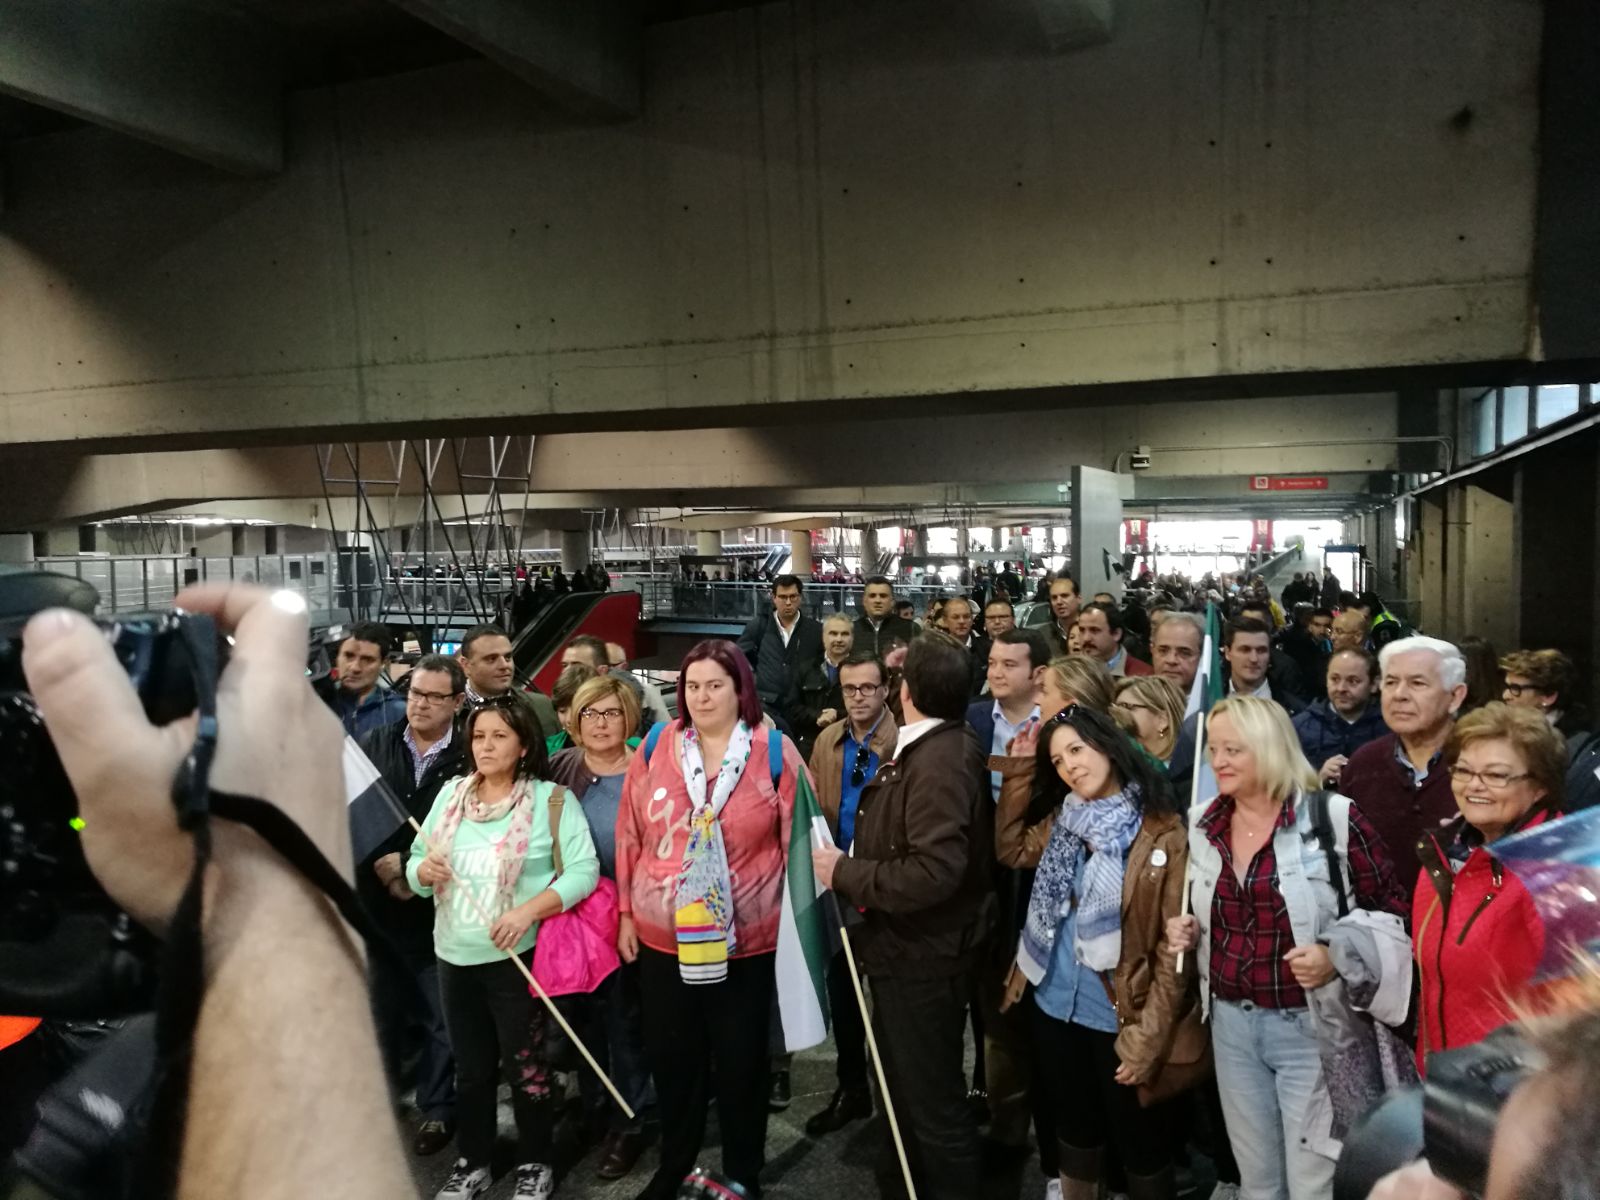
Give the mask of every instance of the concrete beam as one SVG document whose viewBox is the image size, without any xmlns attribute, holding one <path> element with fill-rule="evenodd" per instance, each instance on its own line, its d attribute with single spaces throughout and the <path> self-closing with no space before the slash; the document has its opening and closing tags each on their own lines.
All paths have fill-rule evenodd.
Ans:
<svg viewBox="0 0 1600 1200">
<path fill-rule="evenodd" d="M 638 115 L 641 101 L 642 66 L 641 53 L 642 34 L 637 5 L 620 0 L 392 0 L 399 7 L 471 47 L 531 85 L 562 108 L 579 116 L 625 120 Z"/>
<path fill-rule="evenodd" d="M 133 6 L 120 0 L 9 0 L 0 7 L 0 92 L 109 128 L 227 170 L 244 174 L 269 174 L 282 169 L 284 132 L 278 49 L 271 34 L 238 14 L 174 0 L 142 0 Z"/>
<path fill-rule="evenodd" d="M 1212 5 L 1166 0 L 1119 6 L 1116 38 L 1086 54 L 984 53 L 957 39 L 972 0 L 918 0 L 911 30 L 894 4 L 766 4 L 647 28 L 648 103 L 637 122 L 574 131 L 543 118 L 504 71 L 480 61 L 293 94 L 288 128 L 297 151 L 280 176 L 242 195 L 190 170 L 106 169 L 106 143 L 85 132 L 23 140 L 7 156 L 9 200 L 0 242 L 0 443 L 87 442 L 95 449 L 516 430 L 566 431 L 849 418 L 863 411 L 922 415 L 1225 395 L 1395 388 L 1397 376 L 1495 383 L 1539 356 L 1529 343 L 1538 151 L 1539 5 L 1491 0 L 1363 0 Z"/>
<path fill-rule="evenodd" d="M 1111 469 L 1126 450 L 1145 443 L 1166 446 L 1143 477 L 1231 475 L 1240 484 L 1251 475 L 1395 470 L 1395 398 L 1375 395 L 1332 397 L 1301 405 L 1275 399 L 1081 408 L 1055 414 L 993 412 L 940 419 L 840 421 L 798 438 L 788 427 L 734 428 L 539 437 L 533 454 L 533 486 L 547 494 L 573 493 L 602 498 L 594 507 L 702 507 L 718 503 L 788 508 L 772 494 L 787 489 L 835 489 L 839 508 L 868 507 L 866 490 L 901 487 L 924 503 L 960 504 L 981 495 L 1000 503 L 1012 501 L 1018 481 L 1035 481 L 1037 502 L 1048 504 L 1074 463 Z M 0 470 L 0 517 L 17 529 L 64 519 L 214 501 L 319 496 L 323 487 L 315 448 L 303 447 L 77 456 L 28 454 L 24 469 Z M 396 478 L 390 444 L 360 446 L 361 475 L 374 481 Z M 482 493 L 482 480 L 457 478 L 455 459 L 446 454 L 434 478 L 436 493 Z M 487 474 L 485 440 L 463 442 L 463 473 Z M 397 481 L 401 493 L 420 491 L 421 473 L 413 456 L 405 455 Z M 342 453 L 333 462 L 338 476 L 352 477 Z M 606 464 L 606 485 L 596 487 L 598 463 Z M 335 484 L 333 495 L 351 494 L 352 489 Z"/>
</svg>

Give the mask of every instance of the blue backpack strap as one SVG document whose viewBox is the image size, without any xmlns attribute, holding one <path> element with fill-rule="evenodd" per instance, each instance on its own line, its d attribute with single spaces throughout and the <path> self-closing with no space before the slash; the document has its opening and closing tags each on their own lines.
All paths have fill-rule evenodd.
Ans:
<svg viewBox="0 0 1600 1200">
<path fill-rule="evenodd" d="M 783 752 L 784 736 L 780 730 L 775 728 L 768 730 L 767 740 L 768 744 L 770 769 L 774 790 L 778 790 L 784 765 L 784 757 Z"/>
<path fill-rule="evenodd" d="M 656 722 L 648 733 L 642 748 L 645 760 L 648 763 L 663 732 L 668 727 L 666 722 Z"/>
</svg>

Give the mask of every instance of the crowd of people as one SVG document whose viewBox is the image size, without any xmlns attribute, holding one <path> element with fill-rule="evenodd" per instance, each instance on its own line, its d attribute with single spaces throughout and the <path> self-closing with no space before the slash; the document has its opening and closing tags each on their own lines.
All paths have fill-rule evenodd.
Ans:
<svg viewBox="0 0 1600 1200">
<path fill-rule="evenodd" d="M 619 966 L 594 991 L 561 1002 L 634 1111 L 627 1117 L 588 1076 L 576 1117 L 607 1179 L 630 1174 L 654 1125 L 662 1148 L 640 1200 L 669 1196 L 698 1157 L 715 1099 L 726 1175 L 759 1196 L 768 1114 L 790 1104 L 789 1062 L 776 1036 L 774 960 L 797 783 L 811 781 L 835 843 L 813 851 L 815 876 L 849 911 L 879 1054 L 919 1197 L 975 1197 L 986 1168 L 1039 1156 L 1046 1196 L 1174 1198 L 1214 1171 L 1217 1197 L 1327 1198 L 1342 1137 L 1367 1103 L 1426 1072 L 1431 1054 L 1477 1041 L 1529 1004 L 1544 937 L 1528 891 L 1494 853 L 1494 841 L 1594 800 L 1577 776 L 1596 748 L 1571 661 L 1554 648 L 1488 654 L 1413 632 L 1376 600 L 1298 576 L 1278 599 L 1258 579 L 1152 580 L 1126 598 L 1084 597 L 1067 574 L 1044 581 L 1035 623 L 1019 626 L 1006 595 L 951 595 L 908 615 L 886 577 L 865 580 L 860 615 L 808 616 L 799 577 L 771 581 L 771 606 L 733 641 L 702 641 L 680 665 L 676 720 L 627 668 L 621 648 L 579 636 L 566 647 L 553 701 L 513 685 L 509 639 L 492 625 L 471 631 L 456 658 L 423 657 L 401 697 L 377 686 L 387 648 L 381 627 L 358 627 L 339 649 L 336 709 L 418 822 L 360 868 L 363 893 L 403 945 L 420 992 L 416 1153 L 457 1145 L 458 1162 L 439 1200 L 477 1196 L 488 1183 L 497 1080 L 511 1086 L 521 1198 L 551 1195 L 555 1035 L 507 951 L 533 965 L 540 925 L 602 896 L 615 912 Z M 842 955 L 828 965 L 838 1087 L 804 1127 L 822 1139 L 884 1108 L 871 1086 L 864 1025 Z M 1205 651 L 1205 603 L 1223 607 L 1221 700 L 1203 714 L 1190 702 Z M 410 990 L 373 979 L 387 1063 L 399 1079 Z M 888 1142 L 877 1172 L 885 1196 L 898 1193 Z"/>
</svg>

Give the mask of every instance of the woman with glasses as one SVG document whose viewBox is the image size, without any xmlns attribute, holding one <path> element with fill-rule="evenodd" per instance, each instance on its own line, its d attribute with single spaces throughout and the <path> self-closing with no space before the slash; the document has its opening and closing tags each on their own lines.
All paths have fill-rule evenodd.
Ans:
<svg viewBox="0 0 1600 1200">
<path fill-rule="evenodd" d="M 1161 676 L 1139 676 L 1119 679 L 1113 707 L 1117 714 L 1127 717 L 1132 723 L 1135 737 L 1142 747 L 1164 765 L 1169 762 L 1183 721 L 1186 698 L 1173 681 Z"/>
<path fill-rule="evenodd" d="M 1156 1112 L 1141 1106 L 1137 1088 L 1155 1082 L 1171 1050 L 1179 1021 L 1192 1007 L 1193 969 L 1181 975 L 1164 939 L 1166 922 L 1181 911 L 1188 841 L 1164 774 L 1109 716 L 1074 704 L 1046 723 L 1036 754 L 1035 788 L 1022 821 L 1042 844 L 1005 1008 L 1022 1001 L 1027 983 L 1033 986 L 1034 1047 L 1055 1115 L 1061 1195 L 1067 1200 L 1095 1200 L 1103 1180 L 1107 1145 L 1114 1144 L 1127 1180 L 1122 1190 L 1133 1200 L 1167 1200 L 1177 1194 L 1172 1155 Z"/>
<path fill-rule="evenodd" d="M 678 680 L 678 718 L 633 757 L 626 775 L 616 831 L 616 865 L 621 915 L 618 944 L 623 960 L 640 964 L 645 1044 L 659 1096 L 661 1131 L 660 1166 L 639 1200 L 671 1200 L 701 1152 L 708 1099 L 716 1097 L 724 1173 L 754 1197 L 760 1194 L 770 1089 L 769 1030 L 775 991 L 775 960 L 795 790 L 806 768 L 792 742 L 763 724 L 761 702 L 749 661 L 730 640 L 711 639 L 698 643 L 684 658 Z"/>
<path fill-rule="evenodd" d="M 635 691 L 616 675 L 596 676 L 589 674 L 570 698 L 569 726 L 576 744 L 556 755 L 550 765 L 550 779 L 567 787 L 581 806 L 598 854 L 600 875 L 616 882 L 616 830 L 627 769 L 635 753 L 628 743 L 628 733 L 639 725 L 641 709 Z M 631 1171 L 643 1147 L 643 1112 L 654 1100 L 643 1048 L 641 1001 L 637 964 L 625 964 L 595 991 L 582 1017 L 586 1027 L 585 1038 L 636 1114 L 630 1121 L 588 1070 L 580 1074 L 584 1103 L 593 1130 L 606 1126 L 597 1173 L 603 1179 L 620 1179 Z"/>
<path fill-rule="evenodd" d="M 1444 828 L 1424 835 L 1418 849 L 1423 868 L 1416 885 L 1412 923 L 1420 987 L 1417 1054 L 1421 1069 L 1433 1052 L 1471 1044 L 1512 1019 L 1544 950 L 1543 925 L 1523 884 L 1493 853 L 1492 843 L 1506 835 L 1541 824 L 1561 812 L 1566 757 L 1562 739 L 1540 712 L 1495 701 L 1457 720 L 1443 754 L 1461 816 Z"/>
<path fill-rule="evenodd" d="M 564 871 L 555 876 L 550 801 L 557 785 L 543 779 L 547 765 L 544 742 L 531 711 L 512 693 L 483 702 L 468 714 L 464 734 L 472 771 L 442 787 L 411 848 L 405 877 L 414 893 L 435 899 L 434 947 L 439 963 L 439 988 L 457 1071 L 457 1137 L 460 1156 L 436 1200 L 472 1200 L 488 1189 L 496 1134 L 497 1090 L 501 1077 L 509 1087 L 517 1132 L 517 1181 L 514 1194 L 519 1200 L 548 1200 L 554 1189 L 551 1092 L 544 1042 L 545 1014 L 509 954 L 529 967 L 542 920 L 568 910 L 595 890 L 599 860 L 587 823 L 576 805 L 562 805 L 557 828 Z"/>
</svg>

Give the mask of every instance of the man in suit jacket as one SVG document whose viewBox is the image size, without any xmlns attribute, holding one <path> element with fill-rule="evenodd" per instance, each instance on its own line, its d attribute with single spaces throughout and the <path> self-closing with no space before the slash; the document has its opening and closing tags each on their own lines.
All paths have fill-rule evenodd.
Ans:
<svg viewBox="0 0 1600 1200">
<path fill-rule="evenodd" d="M 1114 677 L 1151 675 L 1153 671 L 1149 664 L 1132 656 L 1123 646 L 1124 632 L 1122 618 L 1115 605 L 1096 602 L 1081 607 L 1077 622 L 1082 652 L 1098 658 L 1105 663 Z"/>
<path fill-rule="evenodd" d="M 756 678 L 757 690 L 764 706 L 776 716 L 796 677 L 808 665 L 823 658 L 822 624 L 801 612 L 803 585 L 797 575 L 780 575 L 771 585 L 772 610 L 753 619 L 742 632 L 737 643 L 750 662 Z"/>
</svg>

